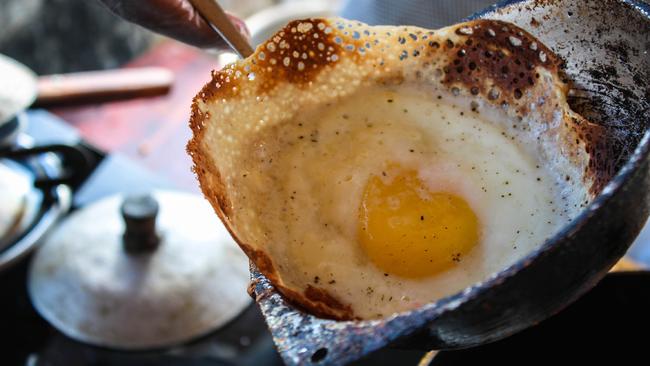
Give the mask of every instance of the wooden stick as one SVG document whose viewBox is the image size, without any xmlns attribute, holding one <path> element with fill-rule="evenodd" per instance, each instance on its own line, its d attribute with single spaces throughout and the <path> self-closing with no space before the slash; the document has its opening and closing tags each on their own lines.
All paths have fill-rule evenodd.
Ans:
<svg viewBox="0 0 650 366">
<path fill-rule="evenodd" d="M 243 58 L 250 56 L 254 51 L 247 39 L 240 33 L 236 26 L 232 23 L 227 15 L 219 5 L 216 0 L 190 0 L 193 6 L 198 10 L 201 15 L 222 37 L 231 47 L 234 50 Z"/>
</svg>

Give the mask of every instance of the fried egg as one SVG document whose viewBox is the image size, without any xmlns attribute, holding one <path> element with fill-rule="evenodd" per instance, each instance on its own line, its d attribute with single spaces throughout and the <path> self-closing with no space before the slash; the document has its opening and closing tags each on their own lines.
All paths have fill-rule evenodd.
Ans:
<svg viewBox="0 0 650 366">
<path fill-rule="evenodd" d="M 191 124 L 195 135 L 188 146 L 203 191 L 244 251 L 287 298 L 317 315 L 343 319 L 374 319 L 423 306 L 485 280 L 534 251 L 578 213 L 590 200 L 599 181 L 593 171 L 597 163 L 590 154 L 599 129 L 568 109 L 565 88 L 557 73 L 558 59 L 535 38 L 509 23 L 481 20 L 432 31 L 411 27 L 374 27 L 344 20 L 313 19 L 291 23 L 259 48 L 253 56 L 216 74 L 195 100 Z"/>
<path fill-rule="evenodd" d="M 335 296 L 363 306 L 354 312 L 363 318 L 386 315 L 398 310 L 423 305 L 423 300 L 442 297 L 478 281 L 510 264 L 539 245 L 562 223 L 560 193 L 551 174 L 540 166 L 540 162 L 501 128 L 447 96 L 441 99 L 408 86 L 388 87 L 379 86 L 362 90 L 340 102 L 303 114 L 291 123 L 266 131 L 263 141 L 243 153 L 266 161 L 263 170 L 250 169 L 246 179 L 260 183 L 257 189 L 266 193 L 257 224 L 271 243 L 284 243 L 270 248 L 272 255 L 291 259 L 279 270 L 296 279 L 307 279 L 314 286 L 324 286 Z"/>
</svg>

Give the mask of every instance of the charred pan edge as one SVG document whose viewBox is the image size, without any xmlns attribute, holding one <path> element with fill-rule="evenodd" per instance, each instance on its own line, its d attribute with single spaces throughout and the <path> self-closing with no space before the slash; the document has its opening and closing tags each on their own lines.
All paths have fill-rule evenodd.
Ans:
<svg viewBox="0 0 650 366">
<path fill-rule="evenodd" d="M 406 77 L 418 79 L 423 75 L 409 75 L 398 66 L 402 60 L 416 60 L 425 66 L 432 66 L 442 77 L 441 83 L 454 95 L 461 93 L 470 97 L 479 97 L 496 107 L 508 109 L 509 113 L 521 117 L 534 112 L 526 101 L 537 98 L 539 116 L 550 121 L 558 110 L 562 112 L 559 136 L 568 157 L 575 165 L 585 169 L 581 179 L 594 197 L 614 173 L 608 166 L 608 152 L 602 129 L 571 111 L 566 103 L 567 88 L 559 76 L 562 61 L 550 50 L 525 31 L 509 23 L 492 20 L 475 20 L 435 31 L 412 27 L 369 27 L 364 24 L 342 20 L 307 19 L 292 22 L 259 47 L 251 57 L 213 73 L 212 79 L 193 100 L 190 126 L 194 134 L 186 147 L 194 163 L 194 170 L 203 192 L 235 240 L 262 272 L 287 299 L 319 316 L 342 320 L 354 319 L 354 315 L 349 305 L 342 303 L 322 289 L 310 287 L 302 294 L 285 286 L 271 260 L 265 253 L 245 243 L 238 237 L 231 221 L 232 207 L 222 175 L 207 150 L 204 139 L 210 114 L 201 110 L 200 105 L 225 103 L 238 97 L 243 89 L 252 87 L 257 95 L 271 95 L 279 83 L 287 83 L 302 89 L 309 89 L 321 71 L 334 68 L 344 58 L 358 64 L 365 62 L 373 71 L 359 77 L 380 82 L 400 83 Z M 377 42 L 378 37 L 384 37 L 392 47 L 370 50 Z M 551 95 L 554 87 L 560 90 L 560 95 Z"/>
</svg>

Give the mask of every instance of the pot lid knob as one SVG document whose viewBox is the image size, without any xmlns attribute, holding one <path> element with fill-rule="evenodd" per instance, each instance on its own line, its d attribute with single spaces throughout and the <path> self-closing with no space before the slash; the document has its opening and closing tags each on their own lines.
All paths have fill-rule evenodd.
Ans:
<svg viewBox="0 0 650 366">
<path fill-rule="evenodd" d="M 155 251 L 161 241 L 156 229 L 156 220 L 159 210 L 159 205 L 155 198 L 149 194 L 130 196 L 126 197 L 122 203 L 120 209 L 125 225 L 125 230 L 123 234 L 123 245 L 125 250 L 129 253 L 143 253 Z"/>
</svg>

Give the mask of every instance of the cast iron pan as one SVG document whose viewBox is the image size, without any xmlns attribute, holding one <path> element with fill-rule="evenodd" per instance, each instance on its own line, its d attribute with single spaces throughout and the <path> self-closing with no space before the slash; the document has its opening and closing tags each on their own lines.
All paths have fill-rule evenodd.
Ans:
<svg viewBox="0 0 650 366">
<path fill-rule="evenodd" d="M 427 349 L 458 349 L 479 346 L 505 338 L 554 315 L 592 288 L 624 254 L 645 223 L 650 210 L 650 185 L 649 162 L 650 134 L 647 130 L 650 119 L 650 58 L 648 54 L 650 47 L 650 5 L 634 0 L 590 0 L 510 1 L 498 4 L 475 16 L 512 22 L 536 36 L 565 60 L 565 72 L 572 84 L 570 104 L 577 112 L 606 128 L 616 174 L 589 207 L 571 223 L 537 250 L 518 262 L 488 279 L 459 293 L 409 312 L 401 313 L 386 319 L 369 321 L 336 321 L 317 318 L 289 305 L 263 276 L 253 268 L 253 292 L 272 333 L 279 352 L 287 364 L 344 364 L 388 345 Z"/>
</svg>

